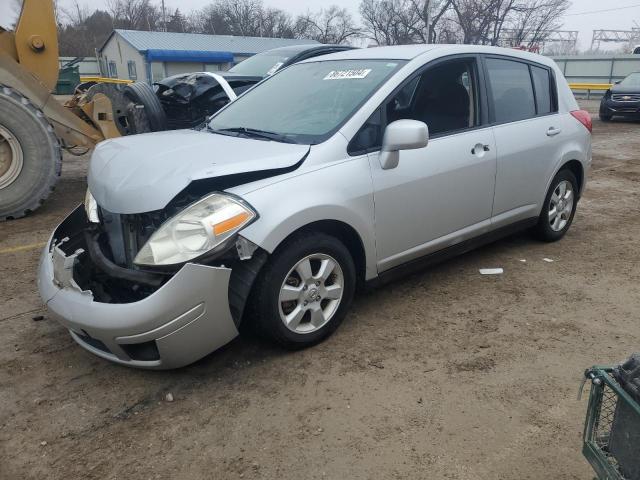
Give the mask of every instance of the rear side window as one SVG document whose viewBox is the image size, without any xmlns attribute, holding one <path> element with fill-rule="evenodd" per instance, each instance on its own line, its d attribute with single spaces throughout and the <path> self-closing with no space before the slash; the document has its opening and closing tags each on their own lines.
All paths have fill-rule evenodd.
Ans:
<svg viewBox="0 0 640 480">
<path fill-rule="evenodd" d="M 493 58 L 486 59 L 489 83 L 493 94 L 495 122 L 500 123 L 512 122 L 529 118 L 536 116 L 536 103 L 528 65 L 520 62 Z"/>
<path fill-rule="evenodd" d="M 549 70 L 531 65 L 530 68 L 535 90 L 535 94 L 537 110 L 538 115 L 548 114 L 556 110 L 555 109 L 553 104 L 552 85 L 551 78 Z"/>
</svg>

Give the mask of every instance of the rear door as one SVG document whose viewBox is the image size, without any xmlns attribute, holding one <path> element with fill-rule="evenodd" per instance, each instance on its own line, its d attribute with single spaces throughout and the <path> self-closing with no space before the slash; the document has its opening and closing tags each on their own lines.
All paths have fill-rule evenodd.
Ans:
<svg viewBox="0 0 640 480">
<path fill-rule="evenodd" d="M 562 156 L 562 148 L 565 134 L 562 130 L 563 120 L 558 112 L 556 87 L 552 71 L 548 67 L 523 61 L 510 57 L 487 56 L 484 63 L 488 89 L 490 113 L 497 147 L 497 169 L 492 224 L 496 227 L 538 216 L 544 199 L 549 178 L 557 162 Z"/>
</svg>

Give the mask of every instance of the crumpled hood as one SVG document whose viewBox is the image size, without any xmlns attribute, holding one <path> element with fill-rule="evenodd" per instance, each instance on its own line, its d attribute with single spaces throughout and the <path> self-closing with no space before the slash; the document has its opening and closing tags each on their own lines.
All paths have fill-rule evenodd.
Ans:
<svg viewBox="0 0 640 480">
<path fill-rule="evenodd" d="M 123 137 L 102 142 L 93 153 L 89 169 L 88 181 L 90 190 L 99 205 L 110 212 L 124 214 L 142 213 L 162 209 L 181 191 L 195 180 L 248 172 L 253 172 L 291 167 L 302 160 L 309 150 L 309 146 L 226 136 L 203 131 L 179 130 Z"/>
</svg>

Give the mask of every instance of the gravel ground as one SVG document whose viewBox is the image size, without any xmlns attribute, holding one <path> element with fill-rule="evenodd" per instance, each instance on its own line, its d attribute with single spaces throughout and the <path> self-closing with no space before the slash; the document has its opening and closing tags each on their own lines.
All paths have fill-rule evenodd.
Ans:
<svg viewBox="0 0 640 480">
<path fill-rule="evenodd" d="M 55 225 L 84 197 L 86 158 L 67 158 L 59 187 L 46 205 L 26 219 L 0 224 L 0 326 L 0 478 L 31 479 L 203 478 L 238 479 L 390 479 L 591 479 L 593 474 L 580 452 L 586 401 L 575 400 L 582 371 L 592 364 L 617 362 L 639 348 L 640 272 L 638 241 L 640 234 L 640 123 L 594 121 L 594 167 L 572 229 L 561 243 L 541 244 L 524 235 L 511 237 L 380 289 L 358 296 L 349 317 L 332 338 L 317 347 L 290 354 L 254 338 L 241 338 L 190 367 L 170 372 L 139 371 L 113 365 L 90 355 L 74 344 L 65 330 L 47 317 L 36 292 L 35 275 L 40 246 Z M 504 267 L 503 276 L 480 276 L 479 267 Z"/>
</svg>

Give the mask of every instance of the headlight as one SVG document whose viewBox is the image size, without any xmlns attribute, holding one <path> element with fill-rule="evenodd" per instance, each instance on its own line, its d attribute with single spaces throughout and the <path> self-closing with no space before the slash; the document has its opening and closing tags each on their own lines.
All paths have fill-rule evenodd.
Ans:
<svg viewBox="0 0 640 480">
<path fill-rule="evenodd" d="M 210 251 L 220 245 L 256 218 L 257 214 L 251 207 L 232 197 L 224 194 L 214 193 L 196 202 L 162 224 L 158 230 L 154 232 L 135 258 L 134 263 L 140 265 L 170 265 L 183 263 L 198 257 Z"/>
<path fill-rule="evenodd" d="M 98 212 L 98 207 L 97 203 L 95 199 L 88 188 L 85 195 L 84 205 L 87 217 L 90 222 L 95 223 L 100 223 Z"/>
</svg>

